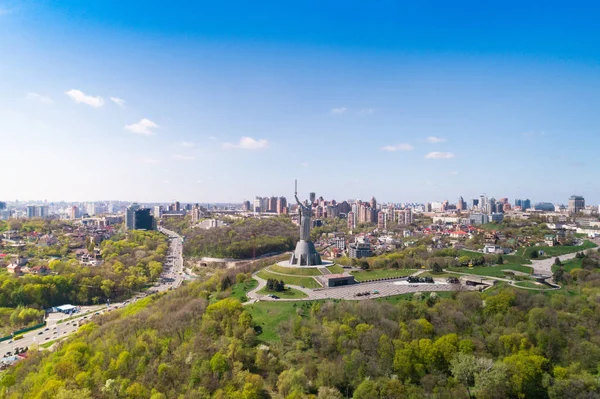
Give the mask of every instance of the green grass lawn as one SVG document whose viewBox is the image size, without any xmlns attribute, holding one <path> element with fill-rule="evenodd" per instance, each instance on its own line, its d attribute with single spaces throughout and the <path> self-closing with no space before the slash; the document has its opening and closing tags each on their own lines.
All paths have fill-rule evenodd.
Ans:
<svg viewBox="0 0 600 399">
<path fill-rule="evenodd" d="M 516 286 L 528 288 L 545 289 L 552 289 L 551 287 L 546 285 L 537 283 L 532 281 L 520 281 L 515 283 Z"/>
<path fill-rule="evenodd" d="M 417 271 L 416 269 L 387 269 L 383 270 L 379 270 L 357 271 L 352 273 L 357 281 L 364 281 L 368 280 L 384 278 L 393 277 L 403 277 L 408 276 L 413 273 Z"/>
<path fill-rule="evenodd" d="M 53 344 L 62 340 L 68 337 L 60 337 L 60 338 L 47 342 L 43 342 L 45 343 L 38 345 L 42 348 L 46 349 L 53 345 Z"/>
<path fill-rule="evenodd" d="M 465 267 L 460 267 L 448 268 L 448 270 L 457 272 L 473 274 L 473 275 L 484 276 L 499 277 L 501 278 L 506 276 L 503 270 L 514 270 L 530 274 L 534 271 L 532 268 L 528 266 L 511 264 L 503 264 L 505 265 L 487 266 L 480 266 L 471 268 Z"/>
<path fill-rule="evenodd" d="M 316 276 L 323 274 L 316 268 L 310 267 L 312 268 L 300 268 L 284 267 L 277 265 L 272 265 L 267 269 L 273 272 L 292 275 L 307 276 Z"/>
<path fill-rule="evenodd" d="M 545 255 L 540 257 L 542 259 L 582 251 L 593 248 L 597 247 L 597 245 L 590 241 L 586 240 L 581 246 L 556 246 L 552 247 L 544 246 L 539 246 L 523 248 L 518 251 L 518 254 L 526 257 L 531 259 L 530 255 L 533 249 L 537 249 L 539 251 L 544 251 Z"/>
<path fill-rule="evenodd" d="M 342 266 L 338 265 L 333 265 L 326 268 L 332 273 L 335 274 L 339 274 L 344 272 L 344 270 Z"/>
<path fill-rule="evenodd" d="M 414 293 L 409 293 L 407 294 L 403 294 L 399 295 L 380 298 L 377 298 L 376 301 L 389 303 L 391 304 L 395 304 L 406 301 L 411 301 L 414 297 Z M 440 298 L 452 298 L 456 293 L 452 291 L 441 291 L 435 294 Z M 425 292 L 424 296 L 426 299 L 429 294 Z"/>
<path fill-rule="evenodd" d="M 309 288 L 319 288 L 321 287 L 316 280 L 311 277 L 291 276 L 271 273 L 265 270 L 261 270 L 261 271 L 257 273 L 258 277 L 262 278 L 266 280 L 271 279 L 282 280 L 285 284 L 292 285 L 303 286 Z"/>
<path fill-rule="evenodd" d="M 530 260 L 524 257 L 517 255 L 502 255 L 504 262 L 510 264 L 531 264 Z"/>
<path fill-rule="evenodd" d="M 308 316 L 311 303 L 307 302 L 289 302 L 263 301 L 245 307 L 250 313 L 256 325 L 262 327 L 262 333 L 257 336 L 258 340 L 265 342 L 275 342 L 280 340 L 277 330 L 278 325 L 285 321 L 296 317 L 298 308 L 303 309 L 303 314 Z"/>
<path fill-rule="evenodd" d="M 582 265 L 583 259 L 575 258 L 568 260 L 563 262 L 562 261 L 565 272 L 569 272 L 577 268 L 582 268 Z M 554 273 L 558 267 L 555 265 L 552 266 L 552 270 Z"/>
<path fill-rule="evenodd" d="M 439 273 L 435 273 L 428 271 L 418 275 L 418 277 L 426 277 L 439 278 L 458 277 L 462 277 L 458 274 L 451 273 L 445 272 Z"/>
<path fill-rule="evenodd" d="M 253 279 L 249 279 L 244 282 L 235 284 L 232 288 L 232 292 L 231 297 L 237 299 L 241 302 L 247 302 L 248 298 L 247 298 L 246 294 L 258 286 L 258 281 Z"/>
<path fill-rule="evenodd" d="M 273 294 L 281 298 L 290 299 L 297 299 L 306 298 L 307 296 L 306 294 L 301 291 L 291 288 L 286 288 L 286 290 L 281 292 L 272 291 L 268 290 L 266 287 L 256 292 L 259 294 L 264 295 L 268 295 Z"/>
</svg>

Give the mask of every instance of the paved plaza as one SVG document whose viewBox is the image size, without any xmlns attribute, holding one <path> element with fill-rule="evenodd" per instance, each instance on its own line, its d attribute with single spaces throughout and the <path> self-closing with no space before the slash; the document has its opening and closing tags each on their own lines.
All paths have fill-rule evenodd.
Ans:
<svg viewBox="0 0 600 399">
<path fill-rule="evenodd" d="M 307 296 L 306 298 L 296 299 L 274 299 L 264 295 L 257 294 L 266 284 L 265 280 L 253 274 L 253 278 L 259 282 L 258 287 L 248 293 L 249 303 L 253 303 L 257 301 L 290 301 L 328 299 L 361 300 L 371 299 L 420 292 L 461 291 L 469 291 L 478 290 L 477 287 L 460 284 L 451 284 L 437 280 L 435 284 L 415 283 L 411 284 L 404 280 L 389 280 L 377 282 L 361 283 L 341 287 L 310 289 L 292 285 L 287 285 L 292 288 L 304 292 Z M 356 296 L 357 293 L 370 292 L 370 295 Z"/>
</svg>

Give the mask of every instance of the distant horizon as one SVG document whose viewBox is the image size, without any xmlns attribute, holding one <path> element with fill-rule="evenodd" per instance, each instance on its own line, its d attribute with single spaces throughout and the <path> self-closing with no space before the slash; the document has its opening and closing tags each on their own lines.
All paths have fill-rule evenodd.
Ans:
<svg viewBox="0 0 600 399">
<path fill-rule="evenodd" d="M 110 200 L 106 199 L 96 200 L 33 200 L 19 200 L 19 205 L 46 203 L 64 203 L 68 204 L 77 203 L 118 202 L 125 203 L 152 204 L 170 204 L 176 202 L 183 204 L 204 204 L 209 205 L 213 204 L 218 205 L 236 205 L 243 204 L 245 200 L 252 202 L 256 196 L 237 202 L 211 201 L 188 201 L 182 200 L 160 201 L 147 201 L 115 199 Z M 488 198 L 493 198 L 497 201 L 501 198 L 508 198 L 508 203 L 513 206 L 516 199 L 525 200 L 530 200 L 532 205 L 539 203 L 551 203 L 555 205 L 568 205 L 568 200 L 564 202 L 557 201 L 533 200 L 529 197 L 514 197 L 516 198 L 488 196 Z M 409 204 L 419 204 L 424 205 L 428 203 L 445 201 L 446 199 L 426 201 L 425 202 L 413 201 L 391 201 L 381 200 L 375 197 L 378 203 L 385 204 L 396 204 L 400 203 Z M 346 199 L 326 198 L 324 196 L 324 200 L 329 201 L 334 200 L 337 202 L 362 200 L 367 202 L 372 197 Z M 479 196 L 475 197 L 462 197 L 469 207 L 472 199 L 479 199 Z M 17 200 L 6 200 L 0 199 L 0 202 L 5 202 L 8 204 L 14 204 Z M 586 206 L 599 206 L 594 203 L 589 202 L 584 197 Z M 458 198 L 454 201 L 447 199 L 450 204 L 457 204 Z M 291 197 L 283 195 L 287 200 Z M 260 196 L 263 198 L 271 196 Z M 321 197 L 317 193 L 317 198 Z"/>
</svg>

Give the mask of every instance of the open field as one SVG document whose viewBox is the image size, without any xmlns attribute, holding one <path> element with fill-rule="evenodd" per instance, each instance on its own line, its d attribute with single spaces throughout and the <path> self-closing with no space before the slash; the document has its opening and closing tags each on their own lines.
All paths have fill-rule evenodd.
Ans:
<svg viewBox="0 0 600 399">
<path fill-rule="evenodd" d="M 271 279 L 282 280 L 285 284 L 290 285 L 303 286 L 309 288 L 319 288 L 321 287 L 316 280 L 311 277 L 291 276 L 287 275 L 283 275 L 271 273 L 265 270 L 261 270 L 261 271 L 257 273 L 258 277 L 262 278 L 266 280 Z"/>
<path fill-rule="evenodd" d="M 434 273 L 430 271 L 428 271 L 418 275 L 418 277 L 425 277 L 440 278 L 457 277 L 461 277 L 461 275 L 453 273 L 444 272 L 440 273 Z"/>
<path fill-rule="evenodd" d="M 395 277 L 405 277 L 410 275 L 416 272 L 416 269 L 386 269 L 384 270 L 379 270 L 359 271 L 351 273 L 355 278 L 359 282 L 368 280 L 384 278 Z"/>
<path fill-rule="evenodd" d="M 597 245 L 590 241 L 586 240 L 581 246 L 553 246 L 555 247 L 543 246 L 528 247 L 520 248 L 517 252 L 517 254 L 523 257 L 530 258 L 531 250 L 536 249 L 539 251 L 544 251 L 545 255 L 540 257 L 543 258 L 552 257 L 582 251 L 593 248 L 597 247 Z"/>
<path fill-rule="evenodd" d="M 376 301 L 389 303 L 392 304 L 396 304 L 400 302 L 413 300 L 415 293 L 410 293 L 408 294 L 404 294 L 393 296 L 381 298 L 377 298 Z M 440 298 L 449 298 L 453 297 L 456 293 L 452 291 L 443 291 L 435 293 Z M 424 293 L 426 298 L 431 293 Z"/>
<path fill-rule="evenodd" d="M 563 262 L 562 261 L 565 272 L 569 272 L 573 270 L 573 269 L 582 268 L 583 259 L 574 258 Z M 552 271 L 554 272 L 558 267 L 559 266 L 553 265 L 552 266 Z"/>
<path fill-rule="evenodd" d="M 458 272 L 471 274 L 481 276 L 501 277 L 505 277 L 503 270 L 513 270 L 530 274 L 534 271 L 531 267 L 527 266 L 511 264 L 503 264 L 505 265 L 487 266 L 480 266 L 471 268 L 465 267 L 460 267 L 448 268 L 448 270 Z"/>
<path fill-rule="evenodd" d="M 281 340 L 276 330 L 279 324 L 297 316 L 297 309 L 304 309 L 304 314 L 308 314 L 312 302 L 282 302 L 272 301 L 270 302 L 265 301 L 246 306 L 256 324 L 262 328 L 262 333 L 257 336 L 258 340 L 265 342 L 271 342 Z"/>
<path fill-rule="evenodd" d="M 267 269 L 273 272 L 292 275 L 307 276 L 318 276 L 323 274 L 317 269 L 313 267 L 309 268 L 301 268 L 285 267 L 277 265 L 273 265 L 267 268 Z"/>
<path fill-rule="evenodd" d="M 246 297 L 246 293 L 252 290 L 258 286 L 258 281 L 253 279 L 249 279 L 244 282 L 236 284 L 232 287 L 232 292 L 231 297 L 238 299 L 241 302 L 245 302 L 249 299 Z"/>
<path fill-rule="evenodd" d="M 305 298 L 308 296 L 301 291 L 291 288 L 287 287 L 284 291 L 278 292 L 269 290 L 265 287 L 257 292 L 257 294 L 264 295 L 269 295 L 273 294 L 281 298 L 290 299 L 300 299 Z"/>
<path fill-rule="evenodd" d="M 335 274 L 339 274 L 344 272 L 344 269 L 339 265 L 333 265 L 326 268 L 332 273 Z"/>
<path fill-rule="evenodd" d="M 531 264 L 530 260 L 524 257 L 517 255 L 502 255 L 504 262 L 510 264 Z"/>
</svg>

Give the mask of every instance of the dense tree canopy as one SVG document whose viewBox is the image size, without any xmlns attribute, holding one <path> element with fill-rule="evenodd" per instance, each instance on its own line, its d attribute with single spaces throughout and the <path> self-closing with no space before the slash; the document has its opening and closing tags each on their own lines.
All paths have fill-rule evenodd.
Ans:
<svg viewBox="0 0 600 399">
<path fill-rule="evenodd" d="M 256 248 L 256 257 L 269 253 L 287 251 L 293 248 L 299 236 L 298 226 L 293 225 L 289 218 L 282 217 L 278 218 L 259 219 L 251 218 L 238 220 L 228 226 L 206 230 L 199 228 L 193 228 L 185 231 L 186 240 L 184 246 L 184 255 L 195 257 L 211 257 L 224 258 L 247 259 L 253 257 L 253 248 Z"/>
<path fill-rule="evenodd" d="M 0 378 L 0 398 L 39 397 L 118 398 L 405 398 L 442 397 L 463 398 L 540 398 L 591 397 L 599 393 L 598 366 L 600 359 L 600 305 L 595 299 L 600 292 L 600 275 L 590 262 L 590 267 L 566 272 L 571 284 L 562 291 L 539 293 L 499 286 L 486 293 L 460 292 L 449 298 L 437 297 L 355 302 L 325 301 L 270 304 L 295 309 L 278 327 L 278 339 L 262 341 L 262 324 L 255 321 L 255 312 L 270 312 L 261 303 L 245 307 L 229 296 L 232 290 L 222 281 L 240 281 L 244 278 L 232 278 L 232 271 L 218 271 L 204 282 L 196 282 L 173 292 L 154 296 L 121 311 L 100 316 L 52 354 L 35 354 L 7 372 Z"/>
</svg>

